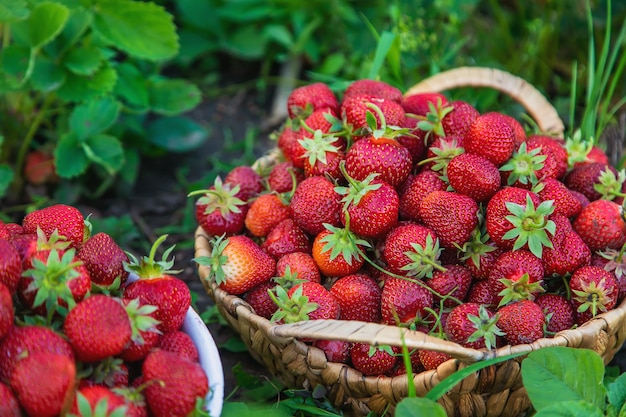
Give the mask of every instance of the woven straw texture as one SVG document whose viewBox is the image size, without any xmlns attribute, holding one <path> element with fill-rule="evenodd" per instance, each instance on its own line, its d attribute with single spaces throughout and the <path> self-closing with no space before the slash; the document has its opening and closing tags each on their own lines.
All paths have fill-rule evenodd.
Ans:
<svg viewBox="0 0 626 417">
<path fill-rule="evenodd" d="M 229 324 L 241 337 L 253 357 L 288 387 L 312 389 L 320 384 L 328 389 L 327 396 L 334 405 L 357 416 L 363 416 L 370 412 L 392 415 L 396 404 L 408 395 L 408 376 L 384 377 L 365 376 L 348 365 L 328 362 L 323 351 L 300 341 L 314 339 L 338 339 L 375 345 L 401 346 L 402 334 L 409 349 L 427 349 L 449 354 L 452 358 L 435 369 L 415 374 L 413 378 L 418 396 L 423 396 L 443 379 L 463 367 L 481 360 L 517 353 L 527 353 L 540 348 L 552 346 L 563 346 L 592 349 L 602 356 L 606 365 L 626 340 L 626 300 L 613 310 L 597 316 L 579 328 L 563 331 L 550 338 L 540 339 L 531 344 L 502 347 L 494 351 L 472 349 L 419 332 L 393 326 L 355 321 L 323 320 L 277 325 L 254 313 L 252 307 L 243 300 L 220 289 L 214 281 L 208 279 L 210 267 L 198 266 L 198 272 L 205 289 Z M 531 406 L 522 381 L 520 369 L 522 356 L 487 368 L 470 375 L 439 400 L 449 416 L 522 416 Z M 511 95 L 524 104 L 544 102 L 551 110 L 542 109 L 530 113 L 540 115 L 535 119 L 543 129 L 557 134 L 563 132 L 563 125 L 550 104 L 542 96 L 540 101 L 533 96 L 542 94 L 522 80 L 509 74 L 486 68 L 460 68 L 428 79 L 409 90 L 406 95 L 429 91 L 434 92 L 467 85 L 493 87 Z M 210 237 L 199 226 L 195 234 L 195 257 L 211 256 Z M 280 153 L 275 149 L 255 163 L 254 168 L 263 171 L 278 161 Z"/>
</svg>

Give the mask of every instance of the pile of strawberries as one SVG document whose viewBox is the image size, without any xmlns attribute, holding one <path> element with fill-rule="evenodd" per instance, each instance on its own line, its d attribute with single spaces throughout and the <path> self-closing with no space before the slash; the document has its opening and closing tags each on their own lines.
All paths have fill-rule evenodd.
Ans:
<svg viewBox="0 0 626 417">
<path fill-rule="evenodd" d="M 21 224 L 0 222 L 0 415 L 4 417 L 107 416 L 186 416 L 202 411 L 209 388 L 207 375 L 199 363 L 198 351 L 192 339 L 180 329 L 191 302 L 190 291 L 183 281 L 173 276 L 173 261 L 168 259 L 173 247 L 164 252 L 162 260 L 155 260 L 157 249 L 167 236 L 162 236 L 154 244 L 149 255 L 138 259 L 122 250 L 107 233 L 90 234 L 89 222 L 76 207 L 58 204 L 32 212 L 25 216 Z"/>
<path fill-rule="evenodd" d="M 625 174 L 610 165 L 606 154 L 589 139 L 576 135 L 566 140 L 540 132 L 527 132 L 517 120 L 498 111 L 481 113 L 467 101 L 449 101 L 445 95 L 434 92 L 403 97 L 402 91 L 383 82 L 363 79 L 352 83 L 338 96 L 321 82 L 294 89 L 288 100 L 289 119 L 276 134 L 278 156 L 267 170 L 238 166 L 205 190 L 195 191 L 197 223 L 212 237 L 212 254 L 194 261 L 210 267 L 209 279 L 215 280 L 221 289 L 245 299 L 257 314 L 279 323 L 319 319 L 356 320 L 408 327 L 479 350 L 532 342 L 579 325 L 617 306 L 626 293 L 623 256 L 626 234 L 622 205 Z M 330 361 L 348 363 L 366 375 L 395 375 L 406 371 L 395 348 L 318 339 L 310 342 L 323 349 Z M 414 372 L 435 368 L 450 357 L 436 351 L 417 350 L 410 353 Z"/>
</svg>

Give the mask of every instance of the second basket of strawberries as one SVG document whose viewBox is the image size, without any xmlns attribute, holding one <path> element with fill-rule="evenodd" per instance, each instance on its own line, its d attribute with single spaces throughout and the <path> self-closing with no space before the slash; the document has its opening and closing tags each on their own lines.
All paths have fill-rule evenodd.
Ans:
<svg viewBox="0 0 626 417">
<path fill-rule="evenodd" d="M 197 221 L 196 256 L 201 280 L 228 322 L 241 336 L 253 356 L 291 388 L 324 386 L 336 406 L 352 408 L 357 414 L 389 412 L 408 393 L 406 371 L 399 349 L 404 344 L 410 348 L 411 368 L 418 395 L 423 395 L 446 376 L 471 363 L 496 356 L 556 345 L 594 348 L 608 363 L 624 341 L 624 331 L 626 281 L 619 267 L 626 238 L 622 207 L 624 174 L 610 165 L 606 154 L 583 137 L 562 139 L 562 122 L 556 132 L 527 132 L 517 120 L 496 110 L 481 113 L 467 101 L 451 101 L 440 91 L 404 93 L 381 81 L 357 80 L 338 97 L 325 84 L 317 83 L 294 89 L 288 100 L 289 119 L 279 132 L 276 148 L 252 167 L 239 166 L 205 190 L 195 191 Z M 467 379 L 439 400 L 450 415 L 517 415 L 531 407 L 521 382 L 519 358 L 486 369 Z M 548 111 L 529 108 L 539 126 L 546 126 L 542 117 L 557 114 L 548 104 Z M 501 77 L 498 73 L 494 86 L 507 92 Z M 484 69 L 469 74 L 494 74 Z"/>
</svg>

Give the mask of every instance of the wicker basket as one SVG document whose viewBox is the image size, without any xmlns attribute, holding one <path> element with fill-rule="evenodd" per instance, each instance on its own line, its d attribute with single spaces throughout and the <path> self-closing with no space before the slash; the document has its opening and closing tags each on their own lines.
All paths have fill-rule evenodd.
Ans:
<svg viewBox="0 0 626 417">
<path fill-rule="evenodd" d="M 355 321 L 324 320 L 278 325 L 256 314 L 245 301 L 220 289 L 213 280 L 207 280 L 210 270 L 205 266 L 199 266 L 199 276 L 207 292 L 215 302 L 221 314 L 241 337 L 252 356 L 288 387 L 311 389 L 319 385 L 326 386 L 328 398 L 339 408 L 352 411 L 354 415 L 365 415 L 371 411 L 381 415 L 385 413 L 392 415 L 396 404 L 408 395 L 407 376 L 385 377 L 365 376 L 348 365 L 328 362 L 323 351 L 299 341 L 305 339 L 336 339 L 380 345 L 401 346 L 401 333 L 409 349 L 428 349 L 450 354 L 452 358 L 435 369 L 415 374 L 414 381 L 418 396 L 423 396 L 444 378 L 469 364 L 490 358 L 517 353 L 527 353 L 540 348 L 552 346 L 563 346 L 592 349 L 602 356 L 605 363 L 610 362 L 626 338 L 626 300 L 611 311 L 597 316 L 579 328 L 563 331 L 551 338 L 544 338 L 529 344 L 502 347 L 494 351 L 472 349 L 419 332 L 393 326 Z M 439 400 L 450 416 L 515 416 L 525 413 L 531 405 L 522 382 L 520 370 L 522 356 L 486 368 L 466 378 Z M 407 95 L 428 91 L 439 91 L 462 86 L 483 86 L 495 88 L 512 96 L 526 107 L 542 129 L 558 135 L 563 132 L 563 125 L 556 112 L 540 93 L 524 81 L 507 73 L 487 68 L 459 68 L 428 79 L 408 91 Z M 199 227 L 195 234 L 195 257 L 210 256 L 209 236 Z M 275 150 L 255 162 L 256 169 L 267 168 L 278 160 L 279 152 Z"/>
</svg>

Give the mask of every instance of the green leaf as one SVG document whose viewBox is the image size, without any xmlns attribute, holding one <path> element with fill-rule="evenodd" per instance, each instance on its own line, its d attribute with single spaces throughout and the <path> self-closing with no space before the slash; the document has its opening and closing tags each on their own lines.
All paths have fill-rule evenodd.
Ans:
<svg viewBox="0 0 626 417">
<path fill-rule="evenodd" d="M 239 28 L 226 40 L 224 46 L 229 53 L 244 59 L 255 60 L 263 58 L 268 48 L 267 46 L 268 42 L 267 38 L 259 35 L 258 28 L 246 25 Z"/>
<path fill-rule="evenodd" d="M 626 373 L 623 373 L 607 386 L 607 391 L 609 402 L 616 410 L 621 410 L 626 402 Z"/>
<path fill-rule="evenodd" d="M 104 97 L 102 98 L 92 99 L 74 108 L 69 119 L 69 126 L 80 142 L 91 136 L 101 133 L 105 131 L 118 120 L 121 107 L 120 103 L 115 100 L 111 97 Z"/>
<path fill-rule="evenodd" d="M 0 0 L 0 22 L 12 22 L 25 19 L 28 15 L 30 13 L 25 0 Z"/>
<path fill-rule="evenodd" d="M 540 410 L 549 406 L 554 403 L 556 398 L 560 401 L 585 401 L 601 408 L 605 405 L 606 389 L 603 384 L 604 366 L 602 359 L 597 353 L 587 349 L 577 349 L 562 347 L 552 347 L 538 350 L 530 353 L 528 357 L 522 362 L 522 378 L 526 389 L 535 409 Z"/>
<path fill-rule="evenodd" d="M 12 182 L 14 178 L 14 172 L 9 166 L 5 165 L 0 165 L 0 197 L 4 196 L 7 190 Z"/>
<path fill-rule="evenodd" d="M 53 2 L 42 2 L 34 7 L 27 19 L 23 20 L 12 25 L 11 27 L 13 35 L 17 41 L 32 48 L 38 48 L 46 44 L 55 38 L 60 33 L 67 21 L 69 16 L 69 11 L 67 7 Z"/>
<path fill-rule="evenodd" d="M 606 415 L 601 409 L 594 405 L 584 401 L 552 401 L 552 404 L 538 411 L 533 417 L 602 417 Z"/>
<path fill-rule="evenodd" d="M 216 11 L 211 1 L 183 0 L 177 0 L 175 3 L 177 14 L 179 16 L 187 23 L 196 28 L 206 31 L 217 30 L 216 26 L 219 25 L 219 19 L 216 18 Z"/>
<path fill-rule="evenodd" d="M 91 76 L 83 76 L 75 75 L 68 77 L 66 81 L 57 93 L 60 98 L 67 101 L 85 101 L 97 96 L 111 92 L 115 86 L 117 78 L 117 73 L 112 67 L 101 67 L 96 73 Z"/>
<path fill-rule="evenodd" d="M 89 165 L 89 161 L 78 140 L 75 134 L 70 132 L 62 136 L 57 146 L 54 151 L 55 165 L 59 176 L 63 178 L 71 178 L 76 177 L 84 173 Z"/>
<path fill-rule="evenodd" d="M 72 46 L 85 32 L 91 24 L 94 16 L 89 12 L 85 10 L 73 10 L 63 30 L 57 39 L 65 48 Z"/>
<path fill-rule="evenodd" d="M 64 62 L 65 66 L 72 72 L 79 75 L 92 75 L 98 70 L 102 63 L 102 55 L 100 49 L 94 46 L 85 46 L 81 47 L 77 47 L 70 50 L 65 57 Z"/>
<path fill-rule="evenodd" d="M 444 408 L 436 402 L 430 399 L 419 397 L 413 397 L 411 398 L 406 398 L 399 402 L 396 408 L 394 416 L 399 417 L 417 417 L 421 416 L 438 417 L 446 417 L 447 414 Z"/>
<path fill-rule="evenodd" d="M 147 111 L 149 107 L 150 98 L 145 77 L 133 64 L 127 62 L 121 64 L 116 67 L 118 74 L 118 80 L 115 86 L 114 93 L 135 110 L 140 112 Z"/>
<path fill-rule="evenodd" d="M 183 117 L 172 117 L 168 118 L 160 118 L 150 122 L 147 128 L 147 140 L 156 145 L 169 151 L 176 152 L 186 152 L 197 148 L 205 142 L 208 137 L 208 133 L 207 129 L 189 118 Z"/>
<path fill-rule="evenodd" d="M 124 160 L 125 162 L 122 170 L 120 170 L 120 178 L 127 183 L 131 185 L 135 184 L 139 173 L 140 163 L 140 155 L 137 149 L 130 149 L 126 148 L 124 151 Z"/>
<path fill-rule="evenodd" d="M 41 92 L 47 93 L 58 89 L 66 81 L 66 73 L 57 65 L 51 60 L 41 55 L 36 58 L 35 67 L 30 79 L 32 84 L 35 89 Z"/>
<path fill-rule="evenodd" d="M 27 71 L 31 54 L 29 47 L 17 45 L 9 45 L 2 50 L 2 72 L 5 74 L 18 81 L 23 79 Z"/>
<path fill-rule="evenodd" d="M 168 79 L 164 80 L 160 80 L 150 84 L 148 88 L 150 99 L 151 109 L 155 112 L 163 115 L 170 116 L 176 115 L 195 108 L 201 102 L 201 93 L 197 86 L 190 82 L 180 79 Z"/>
<path fill-rule="evenodd" d="M 181 48 L 176 58 L 179 61 L 183 62 L 187 65 L 196 59 L 207 53 L 219 50 L 219 45 L 216 39 L 208 37 L 210 36 L 190 30 L 181 29 L 179 33 Z"/>
<path fill-rule="evenodd" d="M 163 60 L 173 57 L 178 51 L 179 45 L 173 18 L 163 7 L 150 2 L 143 2 L 127 0 L 102 0 L 96 10 L 93 27 L 96 32 L 116 47 L 133 56 L 154 61 Z"/>
<path fill-rule="evenodd" d="M 246 352 L 247 348 L 243 341 L 238 337 L 230 337 L 227 341 L 219 345 L 220 348 L 236 353 Z"/>
<path fill-rule="evenodd" d="M 264 26 L 263 33 L 267 38 L 276 42 L 287 49 L 292 48 L 294 44 L 294 40 L 292 35 L 286 27 L 282 25 L 274 24 Z"/>
<path fill-rule="evenodd" d="M 372 79 L 376 79 L 378 76 L 387 56 L 393 45 L 396 37 L 396 35 L 391 32 L 385 31 L 382 35 L 378 42 L 373 61 L 369 71 L 368 78 Z"/>
<path fill-rule="evenodd" d="M 113 175 L 120 170 L 124 163 L 124 152 L 123 147 L 119 139 L 113 136 L 104 134 L 99 134 L 89 137 L 82 145 L 85 153 L 90 160 L 100 165 L 111 175 Z"/>
</svg>

